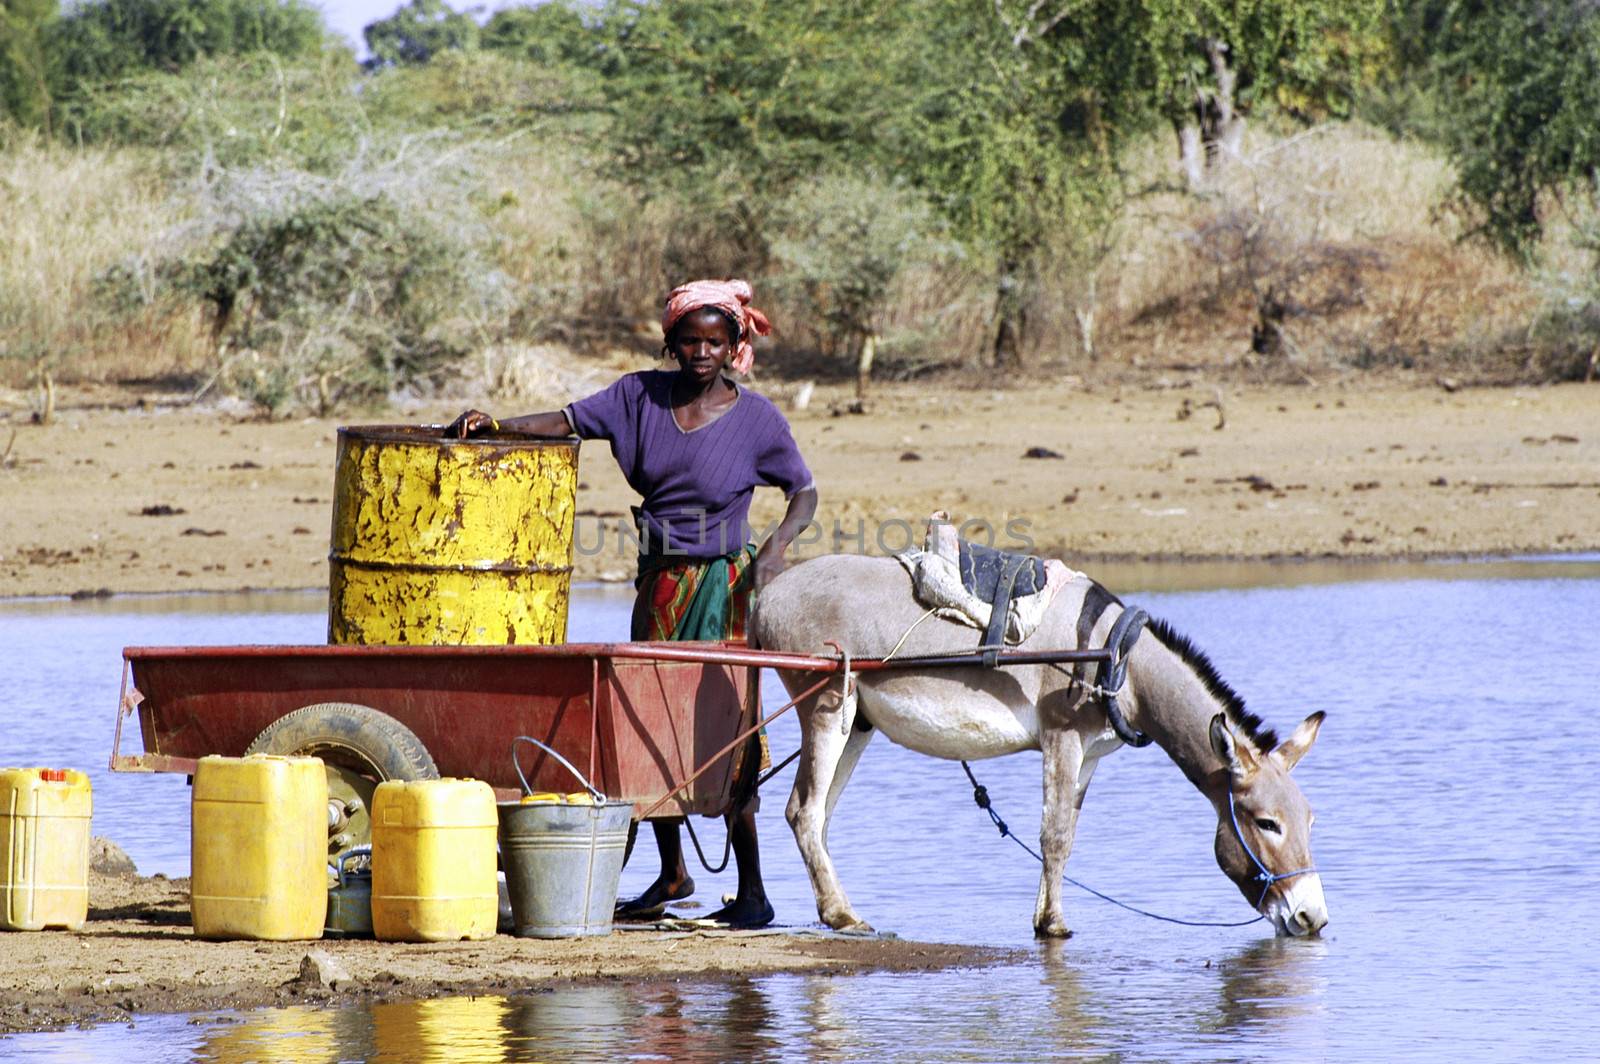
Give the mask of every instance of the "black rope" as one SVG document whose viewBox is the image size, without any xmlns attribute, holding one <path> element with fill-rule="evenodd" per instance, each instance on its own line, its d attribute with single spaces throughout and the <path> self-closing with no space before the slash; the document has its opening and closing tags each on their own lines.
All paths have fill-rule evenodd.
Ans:
<svg viewBox="0 0 1600 1064">
<path fill-rule="evenodd" d="M 731 840 L 732 832 L 730 827 L 727 833 L 724 855 L 721 862 L 717 867 L 713 868 L 705 857 L 697 836 L 692 826 L 691 817 L 685 816 L 683 823 L 688 832 L 697 855 L 702 865 L 709 874 L 719 874 L 727 868 L 731 853 Z"/>
<path fill-rule="evenodd" d="M 1260 915 L 1250 920 L 1233 922 L 1190 921 L 1156 914 L 1124 903 L 1078 881 L 1069 876 L 1062 875 L 1064 881 L 1094 896 L 1128 911 L 1160 921 L 1191 927 L 1233 927 L 1248 926 L 1266 918 Z M 987 788 L 978 783 L 967 762 L 962 760 L 961 765 L 974 789 L 974 802 L 986 813 L 997 828 L 1002 838 L 1009 838 L 1043 865 L 1043 857 L 1011 832 L 1008 825 L 993 807 Z"/>
</svg>

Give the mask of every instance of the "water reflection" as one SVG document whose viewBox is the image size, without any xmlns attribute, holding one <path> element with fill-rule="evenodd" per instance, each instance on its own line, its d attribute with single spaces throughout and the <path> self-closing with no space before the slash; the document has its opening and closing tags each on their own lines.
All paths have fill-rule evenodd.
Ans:
<svg viewBox="0 0 1600 1064">
<path fill-rule="evenodd" d="M 781 1018 L 775 1013 L 770 995 L 756 979 L 738 978 L 713 984 L 644 983 L 567 986 L 506 996 L 462 996 L 341 1008 L 291 1007 L 246 1014 L 239 1022 L 221 1018 L 206 1028 L 191 1060 L 208 1064 L 251 1064 L 267 1059 L 292 1064 L 346 1060 L 414 1062 L 418 1064 L 492 1064 L 579 1059 L 626 1059 L 648 1061 L 718 1061 L 792 1058 L 797 1047 L 780 1042 Z M 844 1038 L 834 1046 L 805 1047 L 800 1054 L 808 1058 L 851 1059 L 850 1043 Z M 822 1027 L 836 1036 L 848 1029 L 836 1018 Z M 843 986 L 840 980 L 817 980 L 819 987 Z"/>
<path fill-rule="evenodd" d="M 1250 1037 L 1268 1028 L 1275 1028 L 1281 1038 L 1289 1026 L 1295 1028 L 1290 1043 L 1304 1048 L 1311 1057 L 1318 1057 L 1317 1048 L 1326 1043 L 1321 1028 L 1326 1012 L 1326 979 L 1322 972 L 1329 945 L 1321 939 L 1274 939 L 1261 940 L 1223 962 L 1219 994 L 1220 1000 L 1214 1025 L 1203 1025 L 1221 1034 Z"/>
<path fill-rule="evenodd" d="M 317 1064 L 346 1057 L 338 1028 L 350 1028 L 338 1011 L 291 1008 L 252 1013 L 243 1023 L 234 1024 L 224 1023 L 208 1028 L 196 1053 L 196 1059 L 223 1064 L 247 1064 L 267 1060 L 289 1064 Z"/>
<path fill-rule="evenodd" d="M 1109 1022 L 1103 1009 L 1094 1009 L 1094 998 L 1071 954 L 1074 945 L 1069 941 L 1049 940 L 1040 943 L 1039 949 L 1044 966 L 1043 983 L 1047 990 L 1052 1023 L 1050 1028 L 1052 1037 L 1060 1049 L 1060 1056 L 1075 1057 L 1088 1055 L 1101 1046 L 1100 1030 Z"/>
<path fill-rule="evenodd" d="M 626 988 L 619 985 L 594 985 L 535 991 L 500 1000 L 506 1005 L 501 1020 L 507 1060 L 520 1062 L 568 1058 L 587 1055 L 608 1055 L 619 1048 L 616 1043 L 630 1044 L 635 1038 L 622 1035 L 633 1023 L 635 1011 Z M 642 1049 L 648 1059 L 658 1059 L 651 1050 Z"/>
</svg>

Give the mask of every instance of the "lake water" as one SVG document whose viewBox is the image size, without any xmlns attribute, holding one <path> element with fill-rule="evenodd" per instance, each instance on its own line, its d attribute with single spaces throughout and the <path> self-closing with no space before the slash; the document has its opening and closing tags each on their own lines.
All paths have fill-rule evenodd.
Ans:
<svg viewBox="0 0 1600 1064">
<path fill-rule="evenodd" d="M 1034 944 L 1030 924 L 1038 867 L 974 807 L 959 765 L 920 758 L 880 740 L 869 748 L 836 814 L 831 847 L 856 909 L 876 926 L 907 938 L 1026 947 L 1026 963 L 972 972 L 603 984 L 516 995 L 338 1009 L 274 1009 L 223 1017 L 137 1017 L 134 1025 L 0 1039 L 0 1058 L 166 1060 L 863 1060 L 1600 1060 L 1600 960 L 1587 919 L 1596 904 L 1592 862 L 1600 819 L 1600 702 L 1592 674 L 1600 659 L 1600 563 L 1589 561 L 1364 569 L 1185 570 L 1178 589 L 1145 589 L 1127 572 L 1105 582 L 1194 637 L 1256 710 L 1282 732 L 1316 708 L 1330 719 L 1296 775 L 1318 814 L 1314 844 L 1332 920 L 1319 940 L 1275 941 L 1267 927 L 1194 928 L 1154 922 L 1068 888 L 1069 942 Z M 123 843 L 144 872 L 187 873 L 189 796 L 182 777 L 107 774 L 122 645 L 323 641 L 321 595 L 254 595 L 0 602 L 0 763 L 75 765 L 94 775 L 97 831 Z M 1212 811 L 1156 748 L 1122 751 L 1102 762 L 1087 800 L 1069 875 L 1135 905 L 1190 920 L 1241 920 L 1252 914 L 1211 858 Z M 760 816 L 768 884 L 782 923 L 812 923 L 815 906 L 782 812 L 792 768 L 776 778 Z M 1038 834 L 1039 757 L 1023 755 L 974 766 L 1003 814 L 1025 840 Z M 625 638 L 630 595 L 626 588 L 586 588 L 576 592 L 569 637 L 575 641 Z M 796 746 L 795 724 L 786 716 L 769 730 L 776 760 Z M 732 873 L 697 876 L 702 901 L 732 890 Z M 625 872 L 623 892 L 640 890 L 653 873 L 646 858 Z M 704 820 L 702 840 L 721 854 L 721 825 Z"/>
</svg>

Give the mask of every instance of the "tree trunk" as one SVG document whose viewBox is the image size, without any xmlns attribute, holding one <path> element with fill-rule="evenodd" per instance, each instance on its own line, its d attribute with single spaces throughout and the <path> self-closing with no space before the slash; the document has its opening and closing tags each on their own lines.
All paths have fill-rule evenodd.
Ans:
<svg viewBox="0 0 1600 1064">
<path fill-rule="evenodd" d="M 1197 121 L 1174 122 L 1179 148 L 1179 162 L 1188 190 L 1192 193 L 1198 192 L 1204 185 L 1206 164 L 1206 155 L 1200 126 Z"/>
<path fill-rule="evenodd" d="M 1074 309 L 1074 315 L 1078 328 L 1081 352 L 1089 362 L 1097 361 L 1097 352 L 1095 346 L 1095 324 L 1098 302 L 1098 277 L 1097 270 L 1090 270 L 1087 285 L 1087 290 L 1079 306 Z"/>
<path fill-rule="evenodd" d="M 1095 309 L 1092 303 L 1074 310 L 1075 319 L 1077 323 L 1082 354 L 1091 362 L 1097 361 L 1097 352 L 1095 346 L 1094 330 L 1095 324 Z"/>
<path fill-rule="evenodd" d="M 1211 69 L 1214 86 L 1210 97 L 1212 106 L 1206 109 L 1208 121 L 1202 120 L 1206 143 L 1208 164 L 1214 165 L 1238 158 L 1242 149 L 1245 121 L 1236 108 L 1237 73 L 1228 65 L 1229 47 L 1226 42 L 1209 38 L 1204 44 Z"/>
<path fill-rule="evenodd" d="M 1257 297 L 1257 320 L 1252 329 L 1252 352 L 1270 357 L 1279 357 L 1283 355 L 1285 337 L 1283 325 L 1287 315 L 1288 308 L 1275 289 L 1269 287 L 1267 291 Z"/>
<path fill-rule="evenodd" d="M 1026 293 L 1019 265 L 1016 261 L 1007 260 L 1002 262 L 997 288 L 994 319 L 995 325 L 993 352 L 993 365 L 997 368 L 1019 368 L 1022 364 L 1022 346 L 1026 325 L 1025 303 Z"/>
<path fill-rule="evenodd" d="M 1173 122 L 1179 145 L 1179 159 L 1188 189 L 1193 193 L 1203 188 L 1208 176 L 1242 154 L 1247 119 L 1237 110 L 1236 95 L 1238 74 L 1228 63 L 1229 45 L 1219 39 L 1206 39 L 1202 44 L 1210 70 L 1210 83 L 1197 87 L 1184 119 Z"/>
<path fill-rule="evenodd" d="M 871 373 L 876 351 L 877 337 L 875 333 L 868 333 L 863 340 L 858 357 L 856 381 L 856 392 L 857 398 L 864 399 L 867 394 Z"/>
<path fill-rule="evenodd" d="M 36 416 L 37 423 L 43 427 L 52 424 L 56 407 L 56 394 L 53 377 L 49 370 L 42 367 L 39 370 L 40 396 L 40 404 Z"/>
</svg>

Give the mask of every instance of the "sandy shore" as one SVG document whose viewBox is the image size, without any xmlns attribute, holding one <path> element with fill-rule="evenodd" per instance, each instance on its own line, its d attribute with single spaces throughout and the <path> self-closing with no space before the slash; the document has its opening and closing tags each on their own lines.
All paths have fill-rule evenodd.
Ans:
<svg viewBox="0 0 1600 1064">
<path fill-rule="evenodd" d="M 1437 387 L 1261 388 L 1216 395 L 1208 388 L 1091 389 L 1066 381 L 997 391 L 886 387 L 861 414 L 849 413 L 846 393 L 820 388 L 807 409 L 789 415 L 822 495 L 817 530 L 796 552 L 899 550 L 935 508 L 988 524 L 998 543 L 1065 557 L 1092 572 L 1095 560 L 1417 557 L 1600 550 L 1600 385 L 1447 392 Z M 51 427 L 33 426 L 16 397 L 0 422 L 0 585 L 12 596 L 325 587 L 336 427 L 334 420 L 262 422 L 191 408 L 127 406 L 129 396 L 89 396 L 103 407 L 65 405 Z M 617 532 L 634 500 L 602 443 L 582 449 L 576 579 L 628 579 L 633 549 Z M 758 492 L 754 523 L 774 520 L 782 508 L 775 492 Z M 454 415 L 460 402 L 419 411 L 404 420 L 436 423 Z M 494 412 L 516 413 L 481 397 L 469 400 Z M 348 418 L 346 424 L 403 420 L 391 417 Z M 782 404 L 792 388 L 772 388 Z"/>
<path fill-rule="evenodd" d="M 200 1011 L 302 1003 L 426 998 L 450 994 L 501 993 L 579 980 L 684 977 L 706 978 L 784 972 L 924 971 L 1002 963 L 1016 958 L 1016 951 L 841 936 L 805 929 L 768 929 L 756 932 L 629 930 L 598 938 L 545 941 L 501 935 L 484 942 L 405 944 L 355 940 L 308 942 L 202 942 L 194 938 L 189 920 L 188 880 L 92 874 L 90 923 L 83 932 L 0 933 L 0 986 L 0 1033 L 127 1019 L 132 1013 Z M 314 949 L 327 955 L 348 975 L 329 986 L 314 978 L 301 978 L 302 960 Z"/>
</svg>

